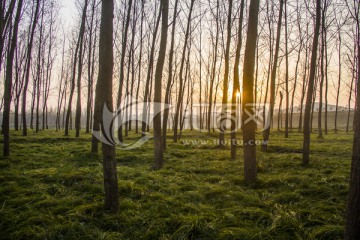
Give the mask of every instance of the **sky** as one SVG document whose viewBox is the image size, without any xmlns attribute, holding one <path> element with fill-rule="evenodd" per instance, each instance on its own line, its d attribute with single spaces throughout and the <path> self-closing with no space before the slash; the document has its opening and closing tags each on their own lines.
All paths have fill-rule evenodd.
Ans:
<svg viewBox="0 0 360 240">
<path fill-rule="evenodd" d="M 75 1 L 77 0 L 62 0 L 61 3 L 60 3 L 62 7 L 59 15 L 62 20 L 67 26 L 72 25 L 70 24 L 74 21 L 74 17 L 76 16 L 76 10 Z"/>
</svg>

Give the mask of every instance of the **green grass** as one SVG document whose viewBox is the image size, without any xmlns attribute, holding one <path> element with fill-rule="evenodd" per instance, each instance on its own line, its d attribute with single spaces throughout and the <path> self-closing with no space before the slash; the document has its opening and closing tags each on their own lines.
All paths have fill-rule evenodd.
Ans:
<svg viewBox="0 0 360 240">
<path fill-rule="evenodd" d="M 115 214 L 109 214 L 103 210 L 103 190 L 101 157 L 89 154 L 91 134 L 83 134 L 79 139 L 63 137 L 63 132 L 48 131 L 37 134 L 31 132 L 29 137 L 25 138 L 12 131 L 11 146 L 11 158 L 0 158 L 0 239 L 184 239 L 342 239 L 344 230 L 344 218 L 348 188 L 351 154 L 352 134 L 341 133 L 325 136 L 325 141 L 319 141 L 313 134 L 311 162 L 309 167 L 301 167 L 302 135 L 293 131 L 289 139 L 285 140 L 282 133 L 273 132 L 269 145 L 269 153 L 264 154 L 258 151 L 259 182 L 252 185 L 246 185 L 243 180 L 243 165 L 242 150 L 239 146 L 237 161 L 231 161 L 229 146 L 223 149 L 213 146 L 212 141 L 198 146 L 172 143 L 171 138 L 164 156 L 166 163 L 162 170 L 155 172 L 150 169 L 153 158 L 153 146 L 151 141 L 138 149 L 130 151 L 117 150 L 117 155 L 120 201 L 120 210 Z M 186 132 L 183 137 L 187 140 L 198 140 L 217 139 L 216 133 L 209 137 L 205 134 Z M 134 140 L 137 136 L 133 134 L 129 139 Z"/>
</svg>

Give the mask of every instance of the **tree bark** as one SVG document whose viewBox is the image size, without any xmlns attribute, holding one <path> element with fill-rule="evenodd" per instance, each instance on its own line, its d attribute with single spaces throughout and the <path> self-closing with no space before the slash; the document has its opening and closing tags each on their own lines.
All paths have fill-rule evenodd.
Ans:
<svg viewBox="0 0 360 240">
<path fill-rule="evenodd" d="M 257 180 L 256 150 L 255 140 L 256 122 L 251 120 L 251 116 L 250 115 L 254 114 L 253 99 L 255 56 L 257 39 L 258 27 L 259 0 L 252 0 L 250 3 L 248 28 L 247 33 L 247 37 L 244 60 L 243 85 L 243 95 L 242 108 L 244 113 L 242 117 L 243 125 L 244 161 L 244 174 L 246 183 L 251 183 Z"/>
<path fill-rule="evenodd" d="M 170 104 L 170 99 L 171 89 L 173 77 L 174 51 L 175 39 L 176 22 L 177 18 L 177 14 L 178 4 L 179 0 L 176 0 L 174 9 L 172 25 L 171 42 L 170 50 L 169 55 L 169 71 L 166 89 L 165 96 L 165 104 Z M 164 109 L 163 124 L 163 129 L 162 144 L 164 149 L 166 149 L 167 143 L 166 139 L 167 133 L 167 127 L 169 112 L 169 108 Z"/>
<path fill-rule="evenodd" d="M 228 13 L 227 12 L 228 17 L 227 24 L 227 37 L 225 55 L 225 68 L 223 86 L 222 110 L 221 114 L 220 125 L 219 146 L 224 147 L 225 141 L 225 135 L 227 119 L 228 119 L 226 109 L 228 101 L 228 93 L 229 71 L 230 50 L 231 40 L 231 33 L 232 11 L 233 1 L 229 0 Z"/>
<path fill-rule="evenodd" d="M 234 69 L 233 92 L 232 95 L 232 109 L 231 114 L 232 112 L 231 131 L 231 159 L 234 160 L 236 159 L 236 145 L 237 147 L 236 139 L 237 123 L 236 119 L 238 118 L 237 109 L 237 102 L 238 94 L 240 91 L 239 72 L 240 56 L 242 45 L 242 41 L 243 33 L 242 35 L 243 27 L 243 17 L 245 5 L 245 0 L 241 0 L 240 7 L 239 27 L 238 34 L 238 38 L 237 43 L 235 60 Z"/>
<path fill-rule="evenodd" d="M 264 153 L 267 149 L 267 143 L 269 139 L 270 135 L 271 128 L 270 126 L 272 122 L 275 103 L 275 90 L 276 86 L 275 85 L 277 70 L 279 52 L 281 31 L 282 21 L 283 10 L 284 0 L 280 0 L 280 6 L 278 22 L 277 31 L 277 35 L 275 53 L 273 62 L 273 66 L 271 75 L 270 92 L 270 107 L 269 112 L 267 118 L 267 124 L 269 127 L 265 129 L 263 136 L 265 144 L 262 145 L 262 150 Z"/>
<path fill-rule="evenodd" d="M 28 43 L 27 52 L 26 66 L 25 67 L 26 69 L 24 86 L 22 100 L 22 107 L 21 111 L 22 117 L 23 132 L 23 136 L 27 136 L 27 131 L 26 114 L 27 94 L 29 81 L 30 79 L 30 71 L 32 55 L 32 51 L 34 39 L 35 32 L 39 17 L 40 4 L 40 0 L 34 0 L 33 3 L 36 1 L 35 10 L 32 11 L 34 11 L 33 18 L 31 25 L 31 31 L 30 38 Z"/>
<path fill-rule="evenodd" d="M 4 92 L 4 104 L 3 121 L 2 126 L 4 138 L 3 152 L 3 156 L 6 157 L 10 155 L 10 132 L 9 134 L 10 126 L 10 113 L 12 85 L 13 69 L 14 59 L 17 43 L 18 30 L 20 21 L 21 14 L 22 10 L 23 0 L 19 0 L 17 8 L 16 16 L 14 22 L 12 32 L 12 36 L 11 43 L 9 51 L 7 55 L 6 72 Z"/>
<path fill-rule="evenodd" d="M 161 0 L 162 16 L 162 26 L 161 31 L 160 50 L 156 69 L 155 74 L 155 80 L 154 103 L 154 121 L 153 119 L 154 125 L 154 158 L 153 169 L 158 170 L 162 168 L 163 164 L 163 152 L 161 130 L 161 116 L 162 84 L 162 80 L 163 70 L 165 62 L 167 42 L 168 30 L 168 18 L 169 4 L 169 0 Z"/>
<path fill-rule="evenodd" d="M 122 47 L 121 55 L 120 68 L 119 87 L 117 101 L 118 110 L 120 107 L 122 98 L 122 94 L 124 82 L 124 78 L 125 58 L 127 45 L 128 31 L 130 20 L 132 4 L 132 0 L 128 0 L 128 10 L 126 19 L 124 32 L 123 36 Z M 118 129 L 118 138 L 120 142 L 123 142 L 122 128 L 121 124 Z M 120 119 L 122 119 L 122 112 L 121 112 L 116 113 L 120 116 Z"/>
<path fill-rule="evenodd" d="M 103 106 L 96 109 L 101 111 L 96 115 L 100 117 L 102 108 L 106 105 L 110 111 L 113 111 L 112 87 L 113 77 L 113 17 L 114 5 L 113 0 L 102 0 L 102 7 L 100 33 L 99 54 L 99 72 L 96 90 L 97 100 L 96 104 Z M 115 212 L 117 211 L 119 205 L 118 192 L 118 186 L 116 164 L 116 157 L 115 146 L 102 143 L 103 166 L 104 178 L 105 200 L 105 209 Z M 102 117 L 100 121 L 102 131 L 111 126 L 106 126 L 102 125 Z"/>
<path fill-rule="evenodd" d="M 311 109 L 313 94 L 315 78 L 316 70 L 317 54 L 319 39 L 320 30 L 321 22 L 321 0 L 317 0 L 316 11 L 316 23 L 314 33 L 311 62 L 309 79 L 307 95 L 305 108 L 304 125 L 304 130 L 303 153 L 303 165 L 309 165 L 310 149 L 310 119 Z"/>
<path fill-rule="evenodd" d="M 188 43 L 188 41 L 190 34 L 191 18 L 193 11 L 194 4 L 195 0 L 191 0 L 190 8 L 188 17 L 187 22 L 187 26 L 185 35 L 184 48 L 183 46 L 182 56 L 179 75 L 179 88 L 178 99 L 175 111 L 174 130 L 173 142 L 177 142 L 178 138 L 178 131 L 179 121 L 180 111 L 183 99 L 183 92 L 184 78 L 183 73 L 185 61 L 186 52 Z"/>
<path fill-rule="evenodd" d="M 353 151 L 351 169 L 349 194 L 348 201 L 346 222 L 345 237 L 346 240 L 354 240 L 360 238 L 360 206 L 359 202 L 360 196 L 360 108 L 357 106 L 360 106 L 360 95 L 359 92 L 356 96 L 356 108 L 354 116 L 354 134 Z M 355 39 L 357 50 L 356 56 L 357 66 L 356 87 L 360 90 L 360 18 L 359 14 L 360 10 L 360 3 L 357 1 L 353 1 L 354 7 L 353 12 L 349 9 L 354 20 L 356 25 L 356 41 Z"/>
</svg>

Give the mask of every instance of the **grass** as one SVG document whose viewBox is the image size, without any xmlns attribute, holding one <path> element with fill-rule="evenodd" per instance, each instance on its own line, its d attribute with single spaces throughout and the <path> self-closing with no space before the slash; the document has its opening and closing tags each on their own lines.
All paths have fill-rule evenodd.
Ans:
<svg viewBox="0 0 360 240">
<path fill-rule="evenodd" d="M 181 142 L 174 144 L 169 137 L 168 149 L 165 153 L 165 166 L 162 170 L 155 172 L 150 169 L 153 158 L 153 146 L 151 141 L 140 148 L 130 151 L 117 150 L 117 155 L 120 201 L 120 210 L 115 215 L 103 211 L 103 190 L 101 156 L 89 154 L 91 135 L 82 133 L 82 138 L 65 137 L 60 133 L 50 130 L 36 134 L 32 131 L 26 139 L 18 133 L 12 132 L 11 158 L 0 158 L 0 239 L 176 239 L 342 239 L 344 231 L 344 218 L 348 188 L 351 154 L 352 134 L 341 133 L 326 135 L 324 141 L 316 140 L 316 134 L 312 136 L 312 150 L 310 167 L 301 167 L 302 135 L 293 131 L 290 138 L 285 140 L 282 133 L 273 132 L 269 145 L 269 153 L 264 154 L 258 151 L 259 182 L 252 185 L 246 185 L 243 180 L 243 165 L 242 150 L 239 146 L 237 161 L 231 161 L 229 146 L 219 149 L 208 140 L 217 138 L 216 133 L 209 137 L 205 134 L 190 132 L 184 133 L 184 140 L 205 141 L 198 145 Z M 128 138 L 132 141 L 138 136 L 134 134 Z"/>
</svg>

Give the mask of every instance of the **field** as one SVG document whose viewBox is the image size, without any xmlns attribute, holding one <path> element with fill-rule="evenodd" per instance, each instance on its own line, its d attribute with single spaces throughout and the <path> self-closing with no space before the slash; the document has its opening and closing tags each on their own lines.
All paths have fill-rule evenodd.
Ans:
<svg viewBox="0 0 360 240">
<path fill-rule="evenodd" d="M 291 137 L 285 141 L 283 134 L 275 131 L 271 136 L 268 154 L 258 152 L 259 181 L 253 185 L 246 185 L 243 180 L 243 167 L 242 150 L 239 146 L 237 161 L 230 161 L 230 146 L 220 149 L 212 141 L 218 137 L 216 133 L 210 136 L 193 132 L 185 132 L 183 138 L 185 142 L 174 143 L 169 139 L 168 149 L 165 153 L 165 167 L 161 171 L 155 172 L 150 169 L 153 157 L 153 144 L 151 140 L 140 148 L 130 151 L 117 150 L 117 155 L 120 201 L 120 210 L 114 215 L 103 210 L 102 160 L 101 156 L 89 154 L 91 135 L 83 133 L 80 139 L 63 137 L 63 133 L 50 130 L 37 134 L 30 132 L 30 137 L 24 138 L 19 133 L 11 132 L 12 157 L 4 159 L 0 157 L 0 239 L 183 239 L 342 239 L 351 160 L 352 134 L 343 132 L 327 135 L 324 140 L 318 140 L 315 133 L 312 137 L 312 150 L 310 167 L 301 167 L 302 135 L 296 132 L 291 132 Z M 129 138 L 133 140 L 138 137 L 133 134 Z"/>
</svg>

